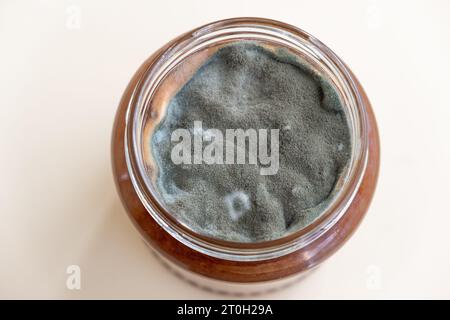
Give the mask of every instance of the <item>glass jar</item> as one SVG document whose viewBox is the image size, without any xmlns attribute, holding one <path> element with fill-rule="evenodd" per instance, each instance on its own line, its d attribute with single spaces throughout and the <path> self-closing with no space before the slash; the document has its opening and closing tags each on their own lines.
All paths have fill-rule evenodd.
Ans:
<svg viewBox="0 0 450 320">
<path fill-rule="evenodd" d="M 259 291 L 292 282 L 322 262 L 344 244 L 360 223 L 367 210 L 375 189 L 379 166 L 379 140 L 376 123 L 369 101 L 361 85 L 348 67 L 331 50 L 318 40 L 302 30 L 281 22 L 258 18 L 235 18 L 211 23 L 186 33 L 171 41 L 147 59 L 132 78 L 121 100 L 115 121 L 112 139 L 112 161 L 114 175 L 118 191 L 131 219 L 147 243 L 173 270 L 199 285 L 218 290 L 241 293 Z M 199 66 L 208 51 L 224 44 L 243 40 L 257 41 L 289 49 L 319 69 L 331 80 L 342 101 L 350 131 L 352 151 L 347 169 L 338 183 L 337 193 L 321 215 L 309 225 L 302 229 L 275 240 L 252 243 L 240 243 L 211 238 L 197 233 L 175 218 L 161 203 L 150 178 L 154 169 L 145 164 L 143 143 L 144 125 L 150 119 L 159 117 L 158 110 L 161 88 L 176 67 L 189 60 L 191 66 Z"/>
</svg>

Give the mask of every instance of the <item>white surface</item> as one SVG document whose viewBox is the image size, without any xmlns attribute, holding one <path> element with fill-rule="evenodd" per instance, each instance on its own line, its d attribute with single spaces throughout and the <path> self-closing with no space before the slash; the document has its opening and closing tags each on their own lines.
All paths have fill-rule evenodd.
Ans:
<svg viewBox="0 0 450 320">
<path fill-rule="evenodd" d="M 345 2 L 299 1 L 159 1 L 152 5 L 150 1 L 4 1 L 0 1 L 0 165 L 2 177 L 0 184 L 0 298 L 214 298 L 221 297 L 194 288 L 175 277 L 160 265 L 146 247 L 124 213 L 113 184 L 110 162 L 110 135 L 115 111 L 122 93 L 135 70 L 155 50 L 180 33 L 213 20 L 237 16 L 259 16 L 281 20 L 303 28 L 323 41 L 349 64 L 363 84 L 373 104 L 379 124 L 382 146 L 382 165 L 377 193 L 367 217 L 354 237 L 333 257 L 301 283 L 265 298 L 450 298 L 450 210 L 448 206 L 450 173 L 450 87 L 450 1 L 349 1 Z M 81 290 L 67 290 L 66 285 L 66 267 L 79 264 L 81 271 Z"/>
</svg>

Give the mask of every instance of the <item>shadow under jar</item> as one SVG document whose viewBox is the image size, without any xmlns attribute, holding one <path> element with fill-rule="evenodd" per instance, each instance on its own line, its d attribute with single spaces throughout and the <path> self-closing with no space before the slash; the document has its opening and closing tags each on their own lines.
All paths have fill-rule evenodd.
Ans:
<svg viewBox="0 0 450 320">
<path fill-rule="evenodd" d="M 252 293 L 279 287 L 294 281 L 319 264 L 341 247 L 356 229 L 367 210 L 375 189 L 379 166 L 379 140 L 376 123 L 369 101 L 362 87 L 349 68 L 328 48 L 314 37 L 295 27 L 278 21 L 256 18 L 235 18 L 211 23 L 186 33 L 171 41 L 146 60 L 131 80 L 121 100 L 115 121 L 112 139 L 112 160 L 114 176 L 119 193 L 131 219 L 149 246 L 175 271 L 199 286 L 232 293 Z M 310 221 L 289 230 L 284 234 L 268 239 L 250 239 L 239 241 L 201 231 L 201 226 L 193 227 L 168 205 L 158 188 L 158 182 L 161 164 L 154 160 L 156 147 L 152 142 L 152 137 L 166 116 L 172 100 L 208 62 L 224 48 L 244 43 L 262 48 L 271 54 L 280 50 L 295 58 L 300 65 L 320 76 L 333 91 L 342 107 L 341 112 L 348 126 L 349 144 L 349 160 L 341 170 L 328 199 L 320 207 L 320 212 Z M 171 136 L 161 137 L 170 142 Z M 266 113 L 270 119 L 272 110 Z M 208 200 L 207 191 L 203 196 Z"/>
</svg>

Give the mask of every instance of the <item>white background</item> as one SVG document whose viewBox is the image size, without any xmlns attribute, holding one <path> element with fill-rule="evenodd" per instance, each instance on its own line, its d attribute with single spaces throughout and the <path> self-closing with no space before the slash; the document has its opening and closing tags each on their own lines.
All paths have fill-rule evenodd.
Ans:
<svg viewBox="0 0 450 320">
<path fill-rule="evenodd" d="M 450 1 L 262 1 L 144 1 L 0 1 L 0 298 L 223 298 L 190 286 L 175 277 L 159 264 L 134 229 L 119 201 L 113 182 L 110 161 L 110 137 L 114 115 L 121 95 L 133 73 L 152 52 L 179 34 L 208 22 L 238 16 L 256 16 L 277 19 L 297 26 L 313 34 L 334 50 L 353 70 L 364 86 L 372 102 L 378 120 L 382 145 L 381 173 L 375 199 L 361 227 L 348 243 L 313 274 L 295 286 L 263 297 L 300 299 L 321 298 L 450 298 L 450 143 Z M 81 290 L 67 290 L 66 285 L 66 267 L 79 264 L 81 271 Z"/>
</svg>

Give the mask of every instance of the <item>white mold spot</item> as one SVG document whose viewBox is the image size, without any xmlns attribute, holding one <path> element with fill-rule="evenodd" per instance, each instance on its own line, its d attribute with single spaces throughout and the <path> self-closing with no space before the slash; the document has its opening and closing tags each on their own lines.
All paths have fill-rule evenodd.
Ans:
<svg viewBox="0 0 450 320">
<path fill-rule="evenodd" d="M 230 216 L 232 220 L 236 221 L 246 213 L 251 207 L 250 199 L 248 195 L 241 191 L 235 191 L 225 196 L 224 201 L 227 207 Z"/>
</svg>

